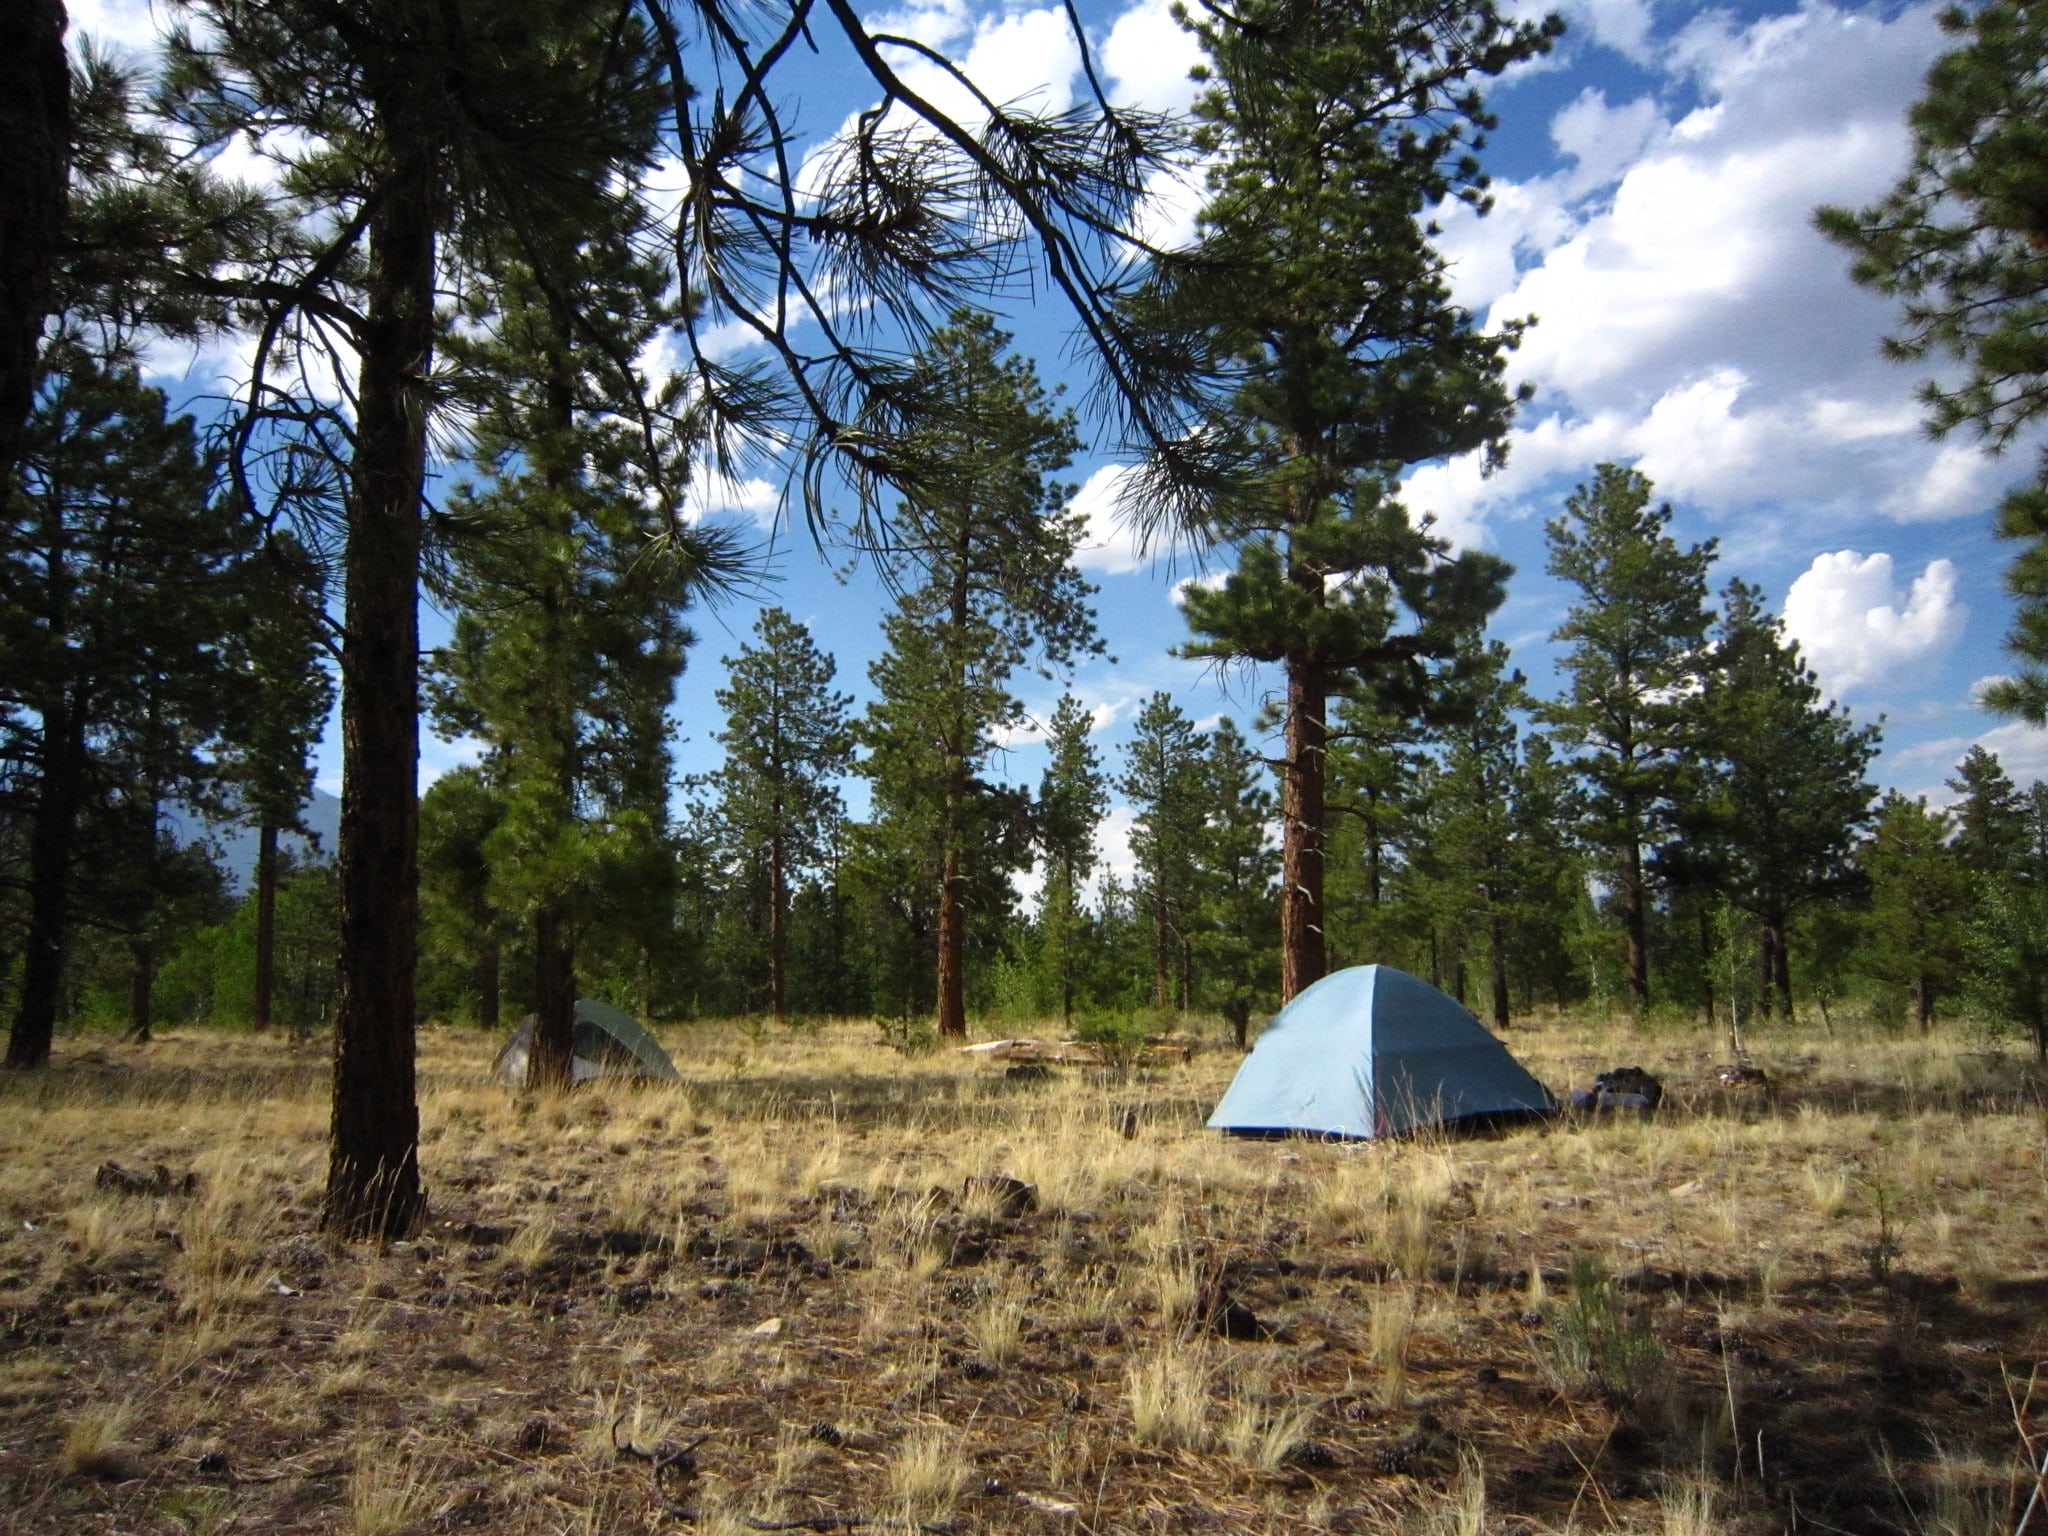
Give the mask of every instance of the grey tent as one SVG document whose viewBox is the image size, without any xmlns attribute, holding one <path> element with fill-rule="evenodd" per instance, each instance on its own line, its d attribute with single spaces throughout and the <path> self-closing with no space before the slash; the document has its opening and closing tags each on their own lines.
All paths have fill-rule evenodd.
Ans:
<svg viewBox="0 0 2048 1536">
<path fill-rule="evenodd" d="M 614 1076 L 680 1081 L 679 1073 L 661 1046 L 645 1028 L 620 1009 L 599 1001 L 580 999 L 576 1002 L 572 1052 L 572 1081 L 581 1082 L 592 1078 Z M 524 1085 L 537 1020 L 529 1014 L 499 1053 L 494 1064 L 495 1075 L 511 1084 Z"/>
<path fill-rule="evenodd" d="M 1390 966 L 1373 965 L 1340 970 L 1311 985 L 1284 1007 L 1260 1037 L 1207 1124 L 1241 1135 L 1304 1135 L 1358 1140 L 1397 1134 L 1422 1126 L 1481 1117 L 1551 1112 L 1554 1099 L 1465 1008 L 1431 985 Z"/>
</svg>

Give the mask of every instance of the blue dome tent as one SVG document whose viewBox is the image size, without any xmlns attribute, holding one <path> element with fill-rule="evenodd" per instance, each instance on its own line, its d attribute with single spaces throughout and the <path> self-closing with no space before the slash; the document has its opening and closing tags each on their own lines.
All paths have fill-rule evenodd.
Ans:
<svg viewBox="0 0 2048 1536">
<path fill-rule="evenodd" d="M 1208 1127 L 1251 1136 L 1304 1135 L 1354 1140 L 1396 1135 L 1423 1126 L 1482 1117 L 1551 1113 L 1555 1100 L 1464 1007 L 1428 983 L 1390 966 L 1372 965 L 1337 971 L 1301 992 L 1279 1013 L 1258 1040 L 1209 1120 Z"/>
</svg>

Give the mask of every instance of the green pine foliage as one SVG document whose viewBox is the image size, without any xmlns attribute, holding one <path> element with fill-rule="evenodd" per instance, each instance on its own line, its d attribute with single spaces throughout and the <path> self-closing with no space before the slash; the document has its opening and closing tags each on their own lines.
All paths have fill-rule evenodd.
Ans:
<svg viewBox="0 0 2048 1536">
<path fill-rule="evenodd" d="M 1707 575 L 1716 551 L 1712 540 L 1683 550 L 1670 535 L 1671 506 L 1651 506 L 1652 484 L 1636 470 L 1606 463 L 1570 497 L 1565 515 L 1547 523 L 1550 573 L 1577 588 L 1578 596 L 1552 638 L 1564 644 L 1568 693 L 1539 710 L 1559 745 L 1573 755 L 1586 785 L 1579 834 L 1593 851 L 1618 903 L 1627 947 L 1626 976 L 1631 1007 L 1638 1012 L 1650 1001 L 1649 927 L 1654 873 L 1650 856 L 1672 836 L 1675 807 L 1687 795 L 1700 744 L 1695 694 L 1703 683 L 1708 625 Z"/>
<path fill-rule="evenodd" d="M 1909 113 L 1915 152 L 1906 174 L 1884 199 L 1860 211 L 1828 206 L 1816 215 L 1821 230 L 1854 254 L 1853 280 L 1900 303 L 1902 330 L 1885 344 L 1888 355 L 1908 363 L 1949 357 L 1965 365 L 1960 380 L 1930 380 L 1921 388 L 1929 429 L 1941 436 L 1963 427 L 2000 450 L 2048 408 L 2048 82 L 2040 63 L 2048 51 L 2048 14 L 2026 0 L 1994 0 L 1977 8 L 1949 7 L 1940 23 L 1959 43 L 1931 66 L 1922 96 Z M 2048 723 L 2048 456 L 2032 482 L 2009 495 L 1998 512 L 1997 533 L 2021 546 L 2006 576 L 2019 610 L 2008 643 L 2023 669 L 1986 691 L 1985 703 L 2038 724 Z"/>
</svg>

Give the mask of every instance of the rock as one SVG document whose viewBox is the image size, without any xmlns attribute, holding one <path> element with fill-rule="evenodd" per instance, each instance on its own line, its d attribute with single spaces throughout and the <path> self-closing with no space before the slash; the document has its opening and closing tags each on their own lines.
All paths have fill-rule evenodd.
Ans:
<svg viewBox="0 0 2048 1536">
<path fill-rule="evenodd" d="M 963 1182 L 963 1197 L 970 1200 L 978 1195 L 992 1200 L 1002 1218 L 1013 1219 L 1037 1211 L 1039 1204 L 1035 1186 L 1008 1175 L 1000 1174 L 968 1175 Z"/>
<path fill-rule="evenodd" d="M 776 1338 L 783 1332 L 783 1319 L 778 1316 L 769 1318 L 747 1330 L 750 1336 L 762 1338 Z"/>
</svg>

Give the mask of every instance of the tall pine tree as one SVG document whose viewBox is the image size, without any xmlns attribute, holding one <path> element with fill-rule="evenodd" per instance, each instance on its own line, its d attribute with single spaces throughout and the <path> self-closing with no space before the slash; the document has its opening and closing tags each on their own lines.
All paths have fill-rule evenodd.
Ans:
<svg viewBox="0 0 2048 1536">
<path fill-rule="evenodd" d="M 966 1035 L 966 962 L 971 832 L 988 835 L 1008 798 L 980 779 L 998 730 L 1022 722 L 1022 705 L 1009 688 L 1017 668 L 1032 664 L 1051 673 L 1101 649 L 1088 599 L 1092 591 L 1072 564 L 1080 526 L 1069 506 L 1073 488 L 1052 478 L 1069 464 L 1078 442 L 1070 414 L 1054 408 L 1029 361 L 1008 352 L 1009 337 L 984 316 L 963 310 L 932 337 L 913 364 L 914 389 L 949 406 L 928 423 L 927 449 L 947 464 L 945 493 L 916 493 L 902 502 L 875 553 L 901 595 L 885 627 L 887 651 L 870 672 L 879 693 L 862 732 L 870 750 L 865 770 L 936 862 L 935 958 L 938 1029 L 946 1038 Z"/>
<path fill-rule="evenodd" d="M 1326 706 L 1359 673 L 1382 677 L 1407 711 L 1424 707 L 1430 666 L 1451 656 L 1502 599 L 1506 566 L 1483 553 L 1456 554 L 1411 519 L 1395 495 L 1405 466 L 1485 447 L 1497 458 L 1514 403 L 1500 376 L 1519 327 L 1483 331 L 1451 299 L 1426 210 L 1452 196 L 1483 207 L 1485 184 L 1475 154 L 1489 126 L 1475 83 L 1548 48 L 1550 25 L 1512 23 L 1488 0 L 1445 6 L 1336 7 L 1313 0 L 1259 0 L 1206 13 L 1195 28 L 1208 56 L 1202 146 L 1217 157 L 1194 251 L 1166 262 L 1138 315 L 1140 325 L 1198 332 L 1212 365 L 1237 381 L 1227 412 L 1204 424 L 1202 447 L 1241 465 L 1242 482 L 1189 516 L 1198 542 L 1228 548 L 1236 566 L 1221 589 L 1190 588 L 1183 609 L 1195 637 L 1184 654 L 1276 664 L 1285 675 L 1281 801 L 1283 840 L 1281 997 L 1288 1000 L 1325 973 Z"/>
<path fill-rule="evenodd" d="M 1708 626 L 1707 575 L 1716 550 L 1713 540 L 1683 550 L 1670 535 L 1671 507 L 1651 505 L 1652 484 L 1636 470 L 1606 463 L 1570 497 L 1565 516 L 1547 523 L 1551 574 L 1577 587 L 1579 596 L 1552 637 L 1568 646 L 1561 664 L 1570 681 L 1567 694 L 1541 711 L 1560 743 L 1575 753 L 1587 786 L 1582 834 L 1599 859 L 1620 907 L 1627 946 L 1626 971 L 1631 1007 L 1638 1012 L 1650 1001 L 1648 929 L 1652 851 L 1668 833 L 1698 745 L 1697 715 L 1691 698 L 1702 682 Z"/>
</svg>

